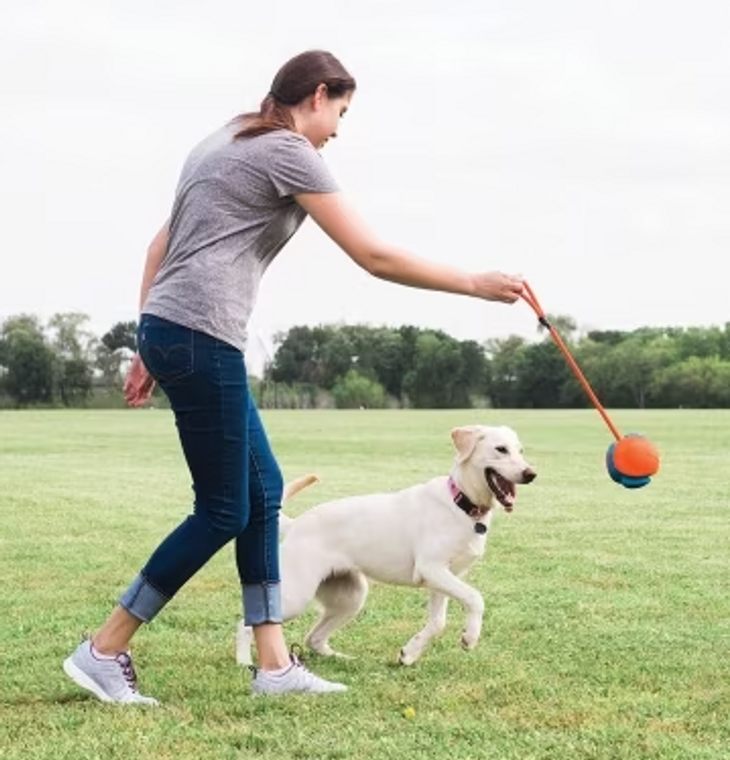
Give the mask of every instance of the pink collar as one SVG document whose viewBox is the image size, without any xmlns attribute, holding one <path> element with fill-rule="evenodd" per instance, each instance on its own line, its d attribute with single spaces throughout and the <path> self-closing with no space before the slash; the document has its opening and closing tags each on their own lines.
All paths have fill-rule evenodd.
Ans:
<svg viewBox="0 0 730 760">
<path fill-rule="evenodd" d="M 480 507 L 474 504 L 463 491 L 461 491 L 451 476 L 448 477 L 448 486 L 452 499 L 457 506 L 470 517 L 476 520 L 485 515 L 489 510 L 488 508 Z"/>
</svg>

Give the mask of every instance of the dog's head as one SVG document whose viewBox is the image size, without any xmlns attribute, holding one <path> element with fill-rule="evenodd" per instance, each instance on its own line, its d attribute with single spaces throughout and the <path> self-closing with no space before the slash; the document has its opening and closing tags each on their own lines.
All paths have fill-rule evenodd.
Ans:
<svg viewBox="0 0 730 760">
<path fill-rule="evenodd" d="M 508 512 L 512 510 L 516 496 L 516 485 L 530 483 L 537 477 L 537 473 L 524 458 L 522 445 L 515 431 L 505 426 L 470 425 L 453 429 L 451 435 L 457 453 L 454 468 L 455 480 L 461 489 L 474 504 L 488 508 L 495 498 Z"/>
</svg>

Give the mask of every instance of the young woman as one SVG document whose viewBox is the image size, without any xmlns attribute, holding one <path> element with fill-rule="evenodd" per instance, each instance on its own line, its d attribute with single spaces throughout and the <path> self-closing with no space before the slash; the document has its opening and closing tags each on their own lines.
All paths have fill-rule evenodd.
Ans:
<svg viewBox="0 0 730 760">
<path fill-rule="evenodd" d="M 141 287 L 138 350 L 125 383 L 126 401 L 136 407 L 146 402 L 156 382 L 169 398 L 193 484 L 195 502 L 191 513 L 158 546 L 101 628 L 65 661 L 64 670 L 75 682 L 106 702 L 157 704 L 155 699 L 140 695 L 128 646 L 142 622 L 150 622 L 189 579 L 223 546 L 234 539 L 246 624 L 253 627 L 259 664 L 251 686 L 255 693 L 321 692 L 344 691 L 347 687 L 318 678 L 289 652 L 282 632 L 278 556 L 278 521 L 283 479 L 248 388 L 245 361 L 247 326 L 263 273 L 308 215 L 353 261 L 375 277 L 404 285 L 507 303 L 515 303 L 522 289 L 521 278 L 497 272 L 473 273 L 424 260 L 376 238 L 347 203 L 318 152 L 337 132 L 357 84 L 333 54 L 310 50 L 291 59 L 278 71 L 258 113 L 240 116 L 195 147 L 183 167 L 170 218 L 150 244 Z"/>
</svg>

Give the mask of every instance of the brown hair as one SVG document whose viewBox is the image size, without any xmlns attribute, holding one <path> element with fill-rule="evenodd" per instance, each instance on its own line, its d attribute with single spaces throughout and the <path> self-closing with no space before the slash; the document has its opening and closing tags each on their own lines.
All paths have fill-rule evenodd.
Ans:
<svg viewBox="0 0 730 760">
<path fill-rule="evenodd" d="M 303 52 L 287 61 L 279 70 L 273 80 L 269 92 L 261 103 L 259 111 L 240 115 L 233 122 L 243 122 L 242 128 L 237 131 L 234 139 L 255 136 L 279 129 L 294 129 L 294 123 L 290 109 L 314 93 L 321 83 L 327 87 L 328 98 L 340 97 L 356 89 L 356 82 L 336 57 L 329 52 L 317 50 Z"/>
</svg>

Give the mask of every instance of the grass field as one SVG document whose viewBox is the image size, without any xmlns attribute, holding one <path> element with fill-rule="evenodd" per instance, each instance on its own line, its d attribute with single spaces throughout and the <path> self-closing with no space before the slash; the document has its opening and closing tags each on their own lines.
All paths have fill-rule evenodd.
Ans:
<svg viewBox="0 0 730 760">
<path fill-rule="evenodd" d="M 730 411 L 614 412 L 615 422 L 625 432 L 640 430 L 662 450 L 662 471 L 647 488 L 631 492 L 610 482 L 602 460 L 611 436 L 595 412 L 270 412 L 263 415 L 287 479 L 315 471 L 323 481 L 299 495 L 291 507 L 295 512 L 332 496 L 407 486 L 448 470 L 452 456 L 449 429 L 456 424 L 495 421 L 515 426 L 540 477 L 519 491 L 515 513 L 497 515 L 485 558 L 469 577 L 484 593 L 487 606 L 483 639 L 472 653 L 460 650 L 461 610 L 452 605 L 447 632 L 412 669 L 396 665 L 398 649 L 422 624 L 426 596 L 419 590 L 375 587 L 363 614 L 334 640 L 339 649 L 359 655 L 353 661 L 309 659 L 315 671 L 351 685 L 347 695 L 269 699 L 248 696 L 249 672 L 234 664 L 233 637 L 240 610 L 232 550 L 227 546 L 134 641 L 142 688 L 164 702 L 158 710 L 113 707 L 94 701 L 65 678 L 60 664 L 81 637 L 100 623 L 154 546 L 189 509 L 190 489 L 170 412 L 161 411 L 3 412 L 0 421 L 0 758 L 18 760 L 164 759 L 308 758 L 556 760 L 728 760 L 730 751 Z M 302 641 L 310 617 L 287 625 L 288 642 Z"/>
</svg>

